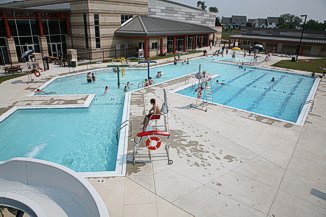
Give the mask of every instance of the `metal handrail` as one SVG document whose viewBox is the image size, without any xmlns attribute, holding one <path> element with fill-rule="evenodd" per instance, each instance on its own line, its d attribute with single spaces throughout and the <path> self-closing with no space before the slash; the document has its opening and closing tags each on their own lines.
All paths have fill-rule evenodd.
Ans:
<svg viewBox="0 0 326 217">
<path fill-rule="evenodd" d="M 130 126 L 131 130 L 130 136 L 132 133 L 132 127 L 133 126 L 129 125 L 128 121 L 129 123 L 129 120 L 127 120 L 125 121 L 122 123 L 121 123 L 120 127 L 116 128 L 116 137 L 117 143 L 118 145 L 119 137 L 119 133 L 121 130 L 122 129 L 127 126 Z"/>
<path fill-rule="evenodd" d="M 144 87 L 144 81 L 143 81 L 138 84 L 138 88 L 139 88 L 141 87 L 139 86 Z"/>
</svg>

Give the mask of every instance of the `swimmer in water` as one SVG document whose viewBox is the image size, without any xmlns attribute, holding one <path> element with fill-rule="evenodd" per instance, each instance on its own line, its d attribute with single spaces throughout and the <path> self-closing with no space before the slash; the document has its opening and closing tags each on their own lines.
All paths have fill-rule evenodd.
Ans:
<svg viewBox="0 0 326 217">
<path fill-rule="evenodd" d="M 106 86 L 105 89 L 104 94 L 108 93 L 109 89 L 109 86 Z"/>
<path fill-rule="evenodd" d="M 275 80 L 274 76 L 271 80 L 271 82 L 274 82 Z"/>
<path fill-rule="evenodd" d="M 216 84 L 219 85 L 225 85 L 225 83 L 221 82 L 218 81 L 220 80 L 216 80 Z"/>
</svg>

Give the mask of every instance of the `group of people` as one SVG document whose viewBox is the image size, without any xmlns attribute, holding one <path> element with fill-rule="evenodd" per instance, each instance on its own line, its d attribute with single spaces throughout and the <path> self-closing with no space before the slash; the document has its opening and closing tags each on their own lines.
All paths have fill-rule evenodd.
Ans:
<svg viewBox="0 0 326 217">
<path fill-rule="evenodd" d="M 182 61 L 180 62 L 183 64 L 189 64 L 190 63 L 188 58 L 187 58 Z M 178 60 L 175 56 L 174 59 L 174 65 L 177 65 L 178 61 L 180 61 L 180 57 L 178 55 Z"/>
<path fill-rule="evenodd" d="M 87 83 L 91 83 L 96 81 L 96 77 L 94 72 L 88 72 L 86 76 L 87 80 Z"/>
<path fill-rule="evenodd" d="M 154 82 L 152 78 L 153 77 L 149 77 L 149 79 L 145 79 L 144 83 L 144 87 L 147 87 L 154 84 Z"/>
</svg>

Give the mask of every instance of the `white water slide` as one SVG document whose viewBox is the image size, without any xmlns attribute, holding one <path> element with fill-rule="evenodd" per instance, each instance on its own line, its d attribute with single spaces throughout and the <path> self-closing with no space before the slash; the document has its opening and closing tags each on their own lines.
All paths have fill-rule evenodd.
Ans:
<svg viewBox="0 0 326 217">
<path fill-rule="evenodd" d="M 32 217 L 109 217 L 108 212 L 103 201 L 94 188 L 82 177 L 75 172 L 60 165 L 46 161 L 27 158 L 15 158 L 0 164 L 0 205 L 6 206 L 18 209 L 28 214 Z"/>
</svg>

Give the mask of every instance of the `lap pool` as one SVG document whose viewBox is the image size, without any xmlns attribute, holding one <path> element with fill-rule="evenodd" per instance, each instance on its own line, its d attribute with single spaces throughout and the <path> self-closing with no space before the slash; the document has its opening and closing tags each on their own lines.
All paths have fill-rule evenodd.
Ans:
<svg viewBox="0 0 326 217">
<path fill-rule="evenodd" d="M 124 84 L 118 90 L 116 75 L 111 69 L 104 69 L 96 72 L 96 83 L 87 84 L 85 74 L 80 74 L 58 78 L 43 88 L 44 91 L 53 92 L 58 95 L 71 94 L 97 94 L 89 108 L 41 109 L 24 109 L 18 110 L 0 123 L 0 161 L 4 161 L 14 157 L 31 157 L 51 161 L 68 167 L 78 172 L 114 171 L 116 167 L 118 146 L 116 139 L 116 130 L 120 125 L 122 120 L 125 98 L 123 90 Z M 212 74 L 219 74 L 218 79 L 227 85 L 213 87 L 214 95 L 214 102 L 292 122 L 295 122 L 302 108 L 302 104 L 306 101 L 315 80 L 311 77 L 275 71 L 271 71 L 254 68 L 247 68 L 247 71 L 240 70 L 237 66 L 214 62 L 211 58 L 192 59 L 189 65 L 165 65 L 157 67 L 151 69 L 151 73 L 156 83 L 162 82 L 199 71 L 198 66 L 202 63 L 202 69 Z M 132 90 L 137 89 L 140 82 L 147 77 L 147 69 L 129 69 L 125 70 L 125 76 L 120 79 L 122 83 L 130 82 Z M 177 92 L 180 94 L 193 97 L 193 87 L 189 87 Z M 154 78 L 157 71 L 162 71 L 163 76 L 159 79 Z M 103 94 L 105 86 L 110 86 L 110 90 L 107 94 Z M 276 79 L 273 83 L 269 82 L 272 77 Z"/>
</svg>

